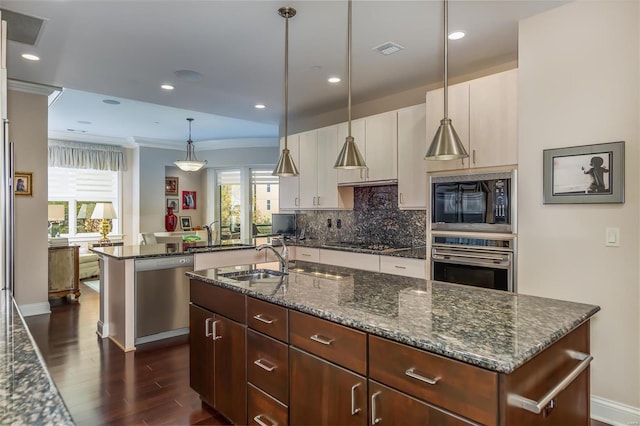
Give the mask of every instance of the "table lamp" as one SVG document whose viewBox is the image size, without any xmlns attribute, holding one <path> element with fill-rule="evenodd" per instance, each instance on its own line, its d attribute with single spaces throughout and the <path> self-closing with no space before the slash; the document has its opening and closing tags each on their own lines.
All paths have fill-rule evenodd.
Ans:
<svg viewBox="0 0 640 426">
<path fill-rule="evenodd" d="M 48 204 L 48 221 L 50 222 L 49 227 L 50 237 L 55 238 L 60 236 L 60 223 L 65 220 L 65 205 Z"/>
<path fill-rule="evenodd" d="M 117 218 L 114 207 L 113 207 L 112 203 L 109 202 L 105 203 L 96 203 L 95 207 L 92 214 L 91 219 L 97 219 L 102 221 L 100 227 L 99 231 L 102 238 L 98 241 L 102 243 L 111 241 L 107 237 L 107 235 L 110 231 L 110 225 L 109 220 Z"/>
</svg>

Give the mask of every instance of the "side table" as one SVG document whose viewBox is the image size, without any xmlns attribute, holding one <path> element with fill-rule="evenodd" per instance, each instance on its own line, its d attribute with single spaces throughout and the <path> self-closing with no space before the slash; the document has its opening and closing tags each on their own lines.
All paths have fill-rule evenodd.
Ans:
<svg viewBox="0 0 640 426">
<path fill-rule="evenodd" d="M 48 246 L 48 298 L 62 297 L 75 298 L 76 300 L 80 297 L 79 282 L 79 245 L 70 245 L 66 246 Z"/>
</svg>

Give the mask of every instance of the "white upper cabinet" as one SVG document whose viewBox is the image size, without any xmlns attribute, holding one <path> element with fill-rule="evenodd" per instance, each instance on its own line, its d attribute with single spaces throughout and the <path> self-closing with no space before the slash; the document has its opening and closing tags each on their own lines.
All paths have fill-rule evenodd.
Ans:
<svg viewBox="0 0 640 426">
<path fill-rule="evenodd" d="M 294 210 L 298 208 L 300 204 L 299 193 L 299 177 L 279 177 L 279 208 L 282 210 Z M 298 135 L 292 135 L 287 137 L 287 144 L 296 167 L 300 169 L 299 146 L 299 139 Z M 284 138 L 281 138 L 280 143 L 280 153 L 284 145 Z"/>
<path fill-rule="evenodd" d="M 317 131 L 313 130 L 299 134 L 299 155 L 300 161 L 298 165 L 299 173 L 299 200 L 299 208 L 305 209 L 308 208 L 315 208 L 317 196 L 317 182 L 319 165 L 316 157 L 317 153 Z"/>
<path fill-rule="evenodd" d="M 424 104 L 398 110 L 398 205 L 400 209 L 425 209 L 427 205 L 427 162 L 424 158 L 427 149 L 426 128 L 426 108 Z"/>
<path fill-rule="evenodd" d="M 428 161 L 428 172 L 479 167 L 490 167 L 517 164 L 518 125 L 517 120 L 517 69 L 515 69 L 451 86 L 448 93 L 449 113 L 453 125 L 470 156 L 467 160 Z M 427 110 L 427 139 L 429 144 L 443 116 L 443 89 L 427 92 L 426 98 Z"/>
<path fill-rule="evenodd" d="M 338 184 L 393 180 L 397 179 L 397 111 L 392 111 L 363 118 L 352 122 L 352 135 L 366 162 L 368 168 L 353 170 L 339 170 L 338 175 Z M 342 122 L 339 126 L 339 139 L 341 148 L 347 135 L 347 124 Z"/>
</svg>

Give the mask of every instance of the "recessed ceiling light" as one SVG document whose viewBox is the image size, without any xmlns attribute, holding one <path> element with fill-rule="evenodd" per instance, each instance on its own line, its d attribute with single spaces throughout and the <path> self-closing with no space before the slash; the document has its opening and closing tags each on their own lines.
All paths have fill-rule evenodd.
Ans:
<svg viewBox="0 0 640 426">
<path fill-rule="evenodd" d="M 265 109 L 266 107 L 266 105 L 262 104 L 256 104 L 255 107 L 257 109 Z"/>
<path fill-rule="evenodd" d="M 338 83 L 342 80 L 338 77 L 330 77 L 328 80 L 329 83 Z"/>
<path fill-rule="evenodd" d="M 465 37 L 465 33 L 460 31 L 456 31 L 449 34 L 448 37 L 451 40 L 458 40 L 464 37 Z"/>
<path fill-rule="evenodd" d="M 37 56 L 32 54 L 26 54 L 26 53 L 21 55 L 22 57 L 23 58 L 30 61 L 38 61 L 41 59 Z"/>
<path fill-rule="evenodd" d="M 113 105 L 119 105 L 120 103 L 121 102 L 113 99 L 104 99 L 102 102 L 106 104 Z"/>
<path fill-rule="evenodd" d="M 162 84 L 161 87 L 162 89 L 167 90 L 173 90 L 176 88 L 172 85 L 168 84 Z"/>
</svg>

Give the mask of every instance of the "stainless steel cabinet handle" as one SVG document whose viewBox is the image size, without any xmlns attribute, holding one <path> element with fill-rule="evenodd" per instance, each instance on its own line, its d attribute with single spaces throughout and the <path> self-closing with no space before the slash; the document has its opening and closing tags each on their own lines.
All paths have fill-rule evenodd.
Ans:
<svg viewBox="0 0 640 426">
<path fill-rule="evenodd" d="M 428 378 L 423 376 L 416 373 L 415 372 L 415 368 L 411 368 L 407 370 L 406 370 L 405 374 L 410 377 L 423 382 L 427 383 L 431 385 L 435 385 L 440 379 L 439 377 L 433 378 Z"/>
<path fill-rule="evenodd" d="M 269 372 L 271 372 L 276 369 L 276 366 L 274 365 L 266 365 L 264 360 L 260 359 L 254 361 L 254 364 L 265 370 Z"/>
<path fill-rule="evenodd" d="M 401 204 L 404 204 L 404 198 L 403 193 L 400 193 L 399 196 L 399 200 Z"/>
<path fill-rule="evenodd" d="M 205 337 L 209 337 L 213 334 L 209 331 L 209 326 L 211 323 L 213 319 L 211 318 L 207 318 L 205 322 Z"/>
<path fill-rule="evenodd" d="M 376 403 L 378 396 L 383 392 L 379 391 L 374 393 L 371 397 L 371 425 L 375 425 L 381 422 L 382 419 L 376 416 L 377 407 Z"/>
<path fill-rule="evenodd" d="M 366 168 L 366 178 L 369 179 L 369 168 Z"/>
<path fill-rule="evenodd" d="M 406 266 L 395 265 L 395 268 L 400 269 L 407 269 Z"/>
<path fill-rule="evenodd" d="M 261 414 L 254 416 L 253 420 L 261 426 L 277 426 L 278 424 L 268 417 L 262 414 Z M 268 424 L 263 421 L 262 420 L 263 417 L 268 420 L 271 424 L 271 425 Z"/>
<path fill-rule="evenodd" d="M 361 409 L 355 407 L 356 402 L 355 399 L 355 393 L 356 389 L 360 386 L 360 383 L 356 383 L 358 384 L 353 385 L 351 389 L 351 415 L 355 415 L 361 411 Z"/>
<path fill-rule="evenodd" d="M 360 179 L 363 180 L 363 169 L 360 169 Z"/>
<path fill-rule="evenodd" d="M 315 207 L 316 203 L 316 197 L 314 196 L 313 198 L 312 205 L 314 205 Z"/>
<path fill-rule="evenodd" d="M 217 323 L 221 321 L 213 321 L 212 324 L 212 340 L 217 340 L 222 338 L 222 336 L 218 336 L 217 333 Z"/>
<path fill-rule="evenodd" d="M 553 399 L 579 376 L 589 365 L 593 359 L 591 355 L 575 351 L 569 350 L 566 353 L 572 358 L 580 361 L 576 367 L 564 378 L 543 396 L 538 402 L 516 394 L 509 394 L 507 399 L 508 405 L 517 406 L 535 414 L 540 414 L 543 410 Z"/>
<path fill-rule="evenodd" d="M 474 148 L 472 151 L 472 161 L 475 166 L 476 163 L 476 151 Z"/>
<path fill-rule="evenodd" d="M 310 337 L 311 340 L 318 342 L 325 345 L 330 345 L 335 339 L 326 338 L 326 337 L 315 334 Z"/>
<path fill-rule="evenodd" d="M 300 201 L 298 197 L 296 197 L 294 201 L 294 205 L 297 206 L 301 205 L 300 204 Z"/>
<path fill-rule="evenodd" d="M 307 253 L 301 253 L 302 256 L 311 257 L 311 254 Z"/>
<path fill-rule="evenodd" d="M 266 324 L 271 324 L 275 322 L 275 320 L 266 318 L 261 314 L 258 314 L 253 317 L 253 318 L 257 320 Z"/>
<path fill-rule="evenodd" d="M 317 206 L 320 206 L 321 202 L 320 204 L 320 196 L 318 196 L 317 199 Z"/>
</svg>

